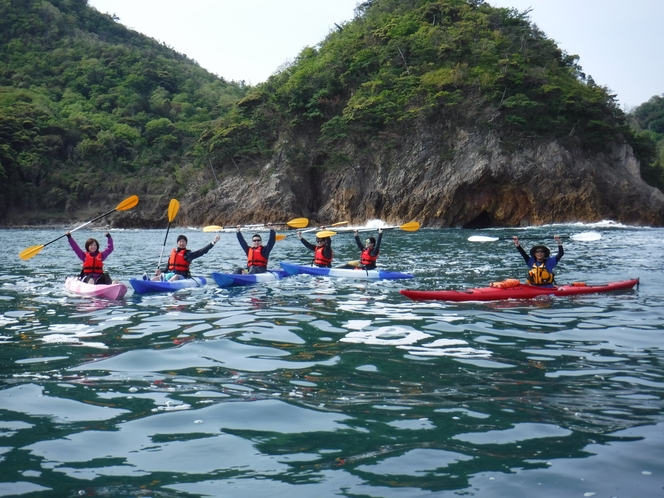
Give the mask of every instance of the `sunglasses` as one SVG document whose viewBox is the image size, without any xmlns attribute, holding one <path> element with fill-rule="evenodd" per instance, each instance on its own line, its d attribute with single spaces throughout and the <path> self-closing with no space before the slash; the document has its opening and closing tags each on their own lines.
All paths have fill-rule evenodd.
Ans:
<svg viewBox="0 0 664 498">
<path fill-rule="evenodd" d="M 318 239 L 317 237 L 316 241 L 317 243 L 324 242 L 324 239 Z"/>
<path fill-rule="evenodd" d="M 263 240 L 261 239 L 252 239 L 252 242 L 260 242 Z"/>
<path fill-rule="evenodd" d="M 536 254 L 540 253 L 545 254 L 546 252 L 542 250 L 537 250 L 539 251 L 535 251 L 535 255 Z"/>
</svg>

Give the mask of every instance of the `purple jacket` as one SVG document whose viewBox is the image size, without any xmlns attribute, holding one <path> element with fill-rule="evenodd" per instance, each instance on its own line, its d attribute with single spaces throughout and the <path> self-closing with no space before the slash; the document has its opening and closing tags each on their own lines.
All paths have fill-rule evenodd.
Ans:
<svg viewBox="0 0 664 498">
<path fill-rule="evenodd" d="M 81 249 L 73 238 L 74 237 L 69 236 L 68 239 L 70 245 L 72 249 L 76 254 L 80 260 L 84 262 L 86 258 L 86 252 Z M 105 261 L 108 256 L 112 253 L 114 248 L 113 243 L 112 237 L 109 235 L 107 238 L 107 247 L 101 254 L 102 261 Z M 94 257 L 98 252 L 91 253 Z M 99 276 L 99 274 L 91 274 L 95 276 Z"/>
</svg>

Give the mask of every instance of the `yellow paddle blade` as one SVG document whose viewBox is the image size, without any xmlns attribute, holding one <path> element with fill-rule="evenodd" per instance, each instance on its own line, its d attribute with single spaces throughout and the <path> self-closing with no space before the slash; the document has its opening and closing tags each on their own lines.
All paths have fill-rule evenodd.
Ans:
<svg viewBox="0 0 664 498">
<path fill-rule="evenodd" d="M 334 223 L 330 226 L 334 226 L 333 227 L 342 225 L 350 223 L 347 221 L 343 221 L 341 222 Z"/>
<path fill-rule="evenodd" d="M 286 239 L 286 235 L 284 234 L 277 234 L 275 239 L 277 240 L 275 241 L 280 241 Z"/>
<path fill-rule="evenodd" d="M 355 267 L 359 266 L 360 263 L 359 260 L 348 261 L 348 265 Z"/>
<path fill-rule="evenodd" d="M 179 209 L 179 203 L 180 202 L 175 199 L 171 199 L 168 210 L 168 219 L 169 223 L 172 222 L 176 215 Z"/>
<path fill-rule="evenodd" d="M 138 195 L 134 195 L 129 197 L 120 203 L 116 208 L 116 210 L 128 210 L 133 208 L 138 204 L 139 200 Z"/>
<path fill-rule="evenodd" d="M 290 220 L 286 224 L 289 226 L 293 228 L 304 228 L 308 225 L 309 221 L 307 218 L 298 218 Z"/>
<path fill-rule="evenodd" d="M 420 227 L 420 223 L 416 221 L 411 221 L 400 226 L 398 227 L 402 230 L 407 231 L 417 231 Z"/>
<path fill-rule="evenodd" d="M 315 233 L 317 238 L 322 238 L 331 237 L 337 234 L 337 232 L 325 230 Z"/>
<path fill-rule="evenodd" d="M 40 252 L 45 246 L 43 245 L 35 245 L 37 246 L 32 246 L 25 249 L 19 253 L 19 256 L 21 260 L 28 260 L 30 259 Z"/>
<path fill-rule="evenodd" d="M 211 226 L 207 226 L 203 227 L 202 231 L 205 232 L 215 232 L 223 230 L 224 227 L 216 225 L 209 225 Z"/>
</svg>

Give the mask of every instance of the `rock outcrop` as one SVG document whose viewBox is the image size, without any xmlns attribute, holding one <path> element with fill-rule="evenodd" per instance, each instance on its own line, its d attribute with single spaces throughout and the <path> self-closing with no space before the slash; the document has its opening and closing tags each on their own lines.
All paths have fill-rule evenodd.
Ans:
<svg viewBox="0 0 664 498">
<path fill-rule="evenodd" d="M 280 154 L 271 162 L 263 166 L 260 175 L 251 178 L 230 176 L 203 198 L 190 194 L 182 203 L 179 223 L 193 225 L 251 223 L 269 221 L 282 221 L 300 215 L 322 224 L 343 220 L 359 223 L 376 217 L 394 224 L 416 219 L 429 227 L 480 227 L 538 225 L 557 222 L 591 222 L 610 220 L 635 225 L 664 226 L 664 193 L 645 184 L 640 176 L 638 163 L 627 143 L 615 144 L 610 152 L 590 153 L 568 148 L 557 142 L 542 143 L 509 151 L 496 134 L 462 130 L 444 141 L 454 146 L 445 148 L 431 130 L 410 135 L 396 148 L 387 148 L 375 151 L 348 151 L 349 165 L 341 168 L 295 168 Z"/>
</svg>

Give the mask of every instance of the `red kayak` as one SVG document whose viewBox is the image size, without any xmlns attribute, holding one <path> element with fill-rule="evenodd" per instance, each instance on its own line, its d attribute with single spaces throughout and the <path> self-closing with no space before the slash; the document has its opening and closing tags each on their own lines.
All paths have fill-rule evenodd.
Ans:
<svg viewBox="0 0 664 498">
<path fill-rule="evenodd" d="M 431 291 L 409 290 L 400 290 L 400 293 L 413 300 L 475 301 L 488 301 L 512 299 L 529 299 L 544 295 L 565 296 L 583 294 L 601 293 L 621 290 L 630 289 L 639 283 L 639 279 L 632 279 L 623 281 L 613 282 L 605 284 L 592 285 L 578 282 L 572 284 L 550 287 L 542 287 L 517 283 L 513 286 L 503 287 L 499 285 L 481 288 L 462 290 L 435 290 Z"/>
</svg>

